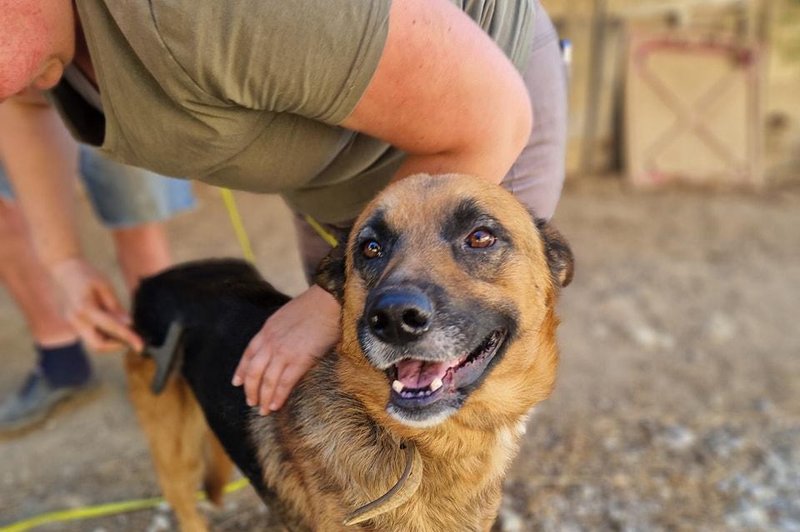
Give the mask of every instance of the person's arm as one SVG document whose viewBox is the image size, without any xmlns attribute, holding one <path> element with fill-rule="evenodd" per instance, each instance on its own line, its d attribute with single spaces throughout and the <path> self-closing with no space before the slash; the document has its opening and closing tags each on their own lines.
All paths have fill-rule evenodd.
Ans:
<svg viewBox="0 0 800 532">
<path fill-rule="evenodd" d="M 28 221 L 37 251 L 62 291 L 66 316 L 90 348 L 101 351 L 116 350 L 124 344 L 140 349 L 142 340 L 127 326 L 129 318 L 120 304 L 110 283 L 105 277 L 84 260 L 81 252 L 74 212 L 74 177 L 77 170 L 77 147 L 66 131 L 58 116 L 40 94 L 30 92 L 0 103 L 0 153 L 19 202 Z"/>
<path fill-rule="evenodd" d="M 358 103 L 341 125 L 383 140 L 406 152 L 407 157 L 393 178 L 398 179 L 420 172 L 432 174 L 462 173 L 500 183 L 527 142 L 532 128 L 532 114 L 526 88 L 517 70 L 490 38 L 466 15 L 446 0 L 394 0 L 390 11 L 388 36 L 376 71 Z M 330 349 L 339 339 L 338 319 L 340 307 L 332 296 L 317 286 L 313 286 L 272 316 L 248 346 L 234 375 L 233 385 L 244 385 L 247 402 L 252 406 L 259 405 L 262 413 L 280 408 L 295 384 L 317 359 Z"/>
<path fill-rule="evenodd" d="M 74 179 L 77 167 L 77 148 L 75 142 L 63 133 L 63 126 L 42 95 L 31 91 L 10 99 L 0 105 L 0 153 L 19 202 L 32 229 L 34 239 L 39 255 L 48 266 L 81 255 L 74 214 Z"/>
<path fill-rule="evenodd" d="M 383 140 L 408 153 L 405 162 L 395 175 L 395 179 L 422 172 L 430 174 L 461 173 L 500 183 L 528 141 L 532 127 L 532 112 L 526 87 L 516 68 L 485 32 L 465 14 L 447 0 L 405 0 L 392 2 L 388 37 L 377 69 L 365 92 L 343 126 Z"/>
</svg>

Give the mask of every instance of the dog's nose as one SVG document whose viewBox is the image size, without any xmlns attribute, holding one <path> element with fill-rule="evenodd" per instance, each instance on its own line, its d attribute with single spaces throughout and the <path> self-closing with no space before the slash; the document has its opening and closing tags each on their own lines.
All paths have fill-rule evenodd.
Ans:
<svg viewBox="0 0 800 532">
<path fill-rule="evenodd" d="M 433 311 L 433 304 L 426 295 L 416 290 L 406 289 L 390 289 L 381 293 L 369 304 L 366 315 L 368 324 L 372 332 L 383 341 L 391 344 L 400 345 L 419 339 L 429 329 Z"/>
</svg>

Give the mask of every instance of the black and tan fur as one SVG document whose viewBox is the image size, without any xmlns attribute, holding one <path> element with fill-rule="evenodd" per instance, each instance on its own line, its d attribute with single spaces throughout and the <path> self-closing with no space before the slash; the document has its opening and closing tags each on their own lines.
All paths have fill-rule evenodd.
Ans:
<svg viewBox="0 0 800 532">
<path fill-rule="evenodd" d="M 421 480 L 408 501 L 349 528 L 367 530 L 444 531 L 489 530 L 500 504 L 502 478 L 516 453 L 530 408 L 551 393 L 557 365 L 555 304 L 560 287 L 570 282 L 573 256 L 560 236 L 549 225 L 537 221 L 506 191 L 475 179 L 453 176 L 415 176 L 390 187 L 367 207 L 355 224 L 347 245 L 324 261 L 319 282 L 342 299 L 342 338 L 337 347 L 302 379 L 281 411 L 262 418 L 245 405 L 242 389 L 230 386 L 232 373 L 249 339 L 286 299 L 258 277 L 253 269 L 238 261 L 210 261 L 181 266 L 144 282 L 135 300 L 135 325 L 149 344 L 160 345 L 171 322 L 178 320 L 185 328 L 180 372 L 168 386 L 192 389 L 213 431 L 265 501 L 277 508 L 290 529 L 341 530 L 347 513 L 382 496 L 396 483 L 406 464 L 404 446 L 412 445 L 422 462 Z M 403 383 L 424 382 L 423 373 L 437 372 L 472 353 L 462 365 L 445 371 L 440 388 L 424 397 L 392 390 L 392 381 L 404 367 Z M 158 448 L 174 446 L 182 425 L 168 427 L 156 415 L 149 419 L 149 432 L 168 434 L 150 439 L 156 456 L 167 454 Z M 181 465 L 161 463 L 162 486 L 181 478 Z M 180 514 L 189 511 L 174 504 L 183 528 L 194 530 L 195 521 Z M 193 412 L 185 423 L 197 422 Z"/>
</svg>

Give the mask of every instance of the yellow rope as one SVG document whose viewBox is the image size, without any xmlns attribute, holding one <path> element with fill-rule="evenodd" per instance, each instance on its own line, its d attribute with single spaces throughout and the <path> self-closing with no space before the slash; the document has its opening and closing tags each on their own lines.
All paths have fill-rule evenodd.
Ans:
<svg viewBox="0 0 800 532">
<path fill-rule="evenodd" d="M 245 229 L 234 198 L 232 192 L 226 188 L 220 188 L 221 195 L 226 208 L 235 233 L 245 259 L 252 263 L 255 263 L 255 257 L 247 234 Z"/>
<path fill-rule="evenodd" d="M 336 247 L 338 243 L 337 239 L 329 232 L 318 222 L 315 219 L 308 215 L 304 215 L 305 220 L 318 234 L 321 237 L 332 247 Z"/>
<path fill-rule="evenodd" d="M 229 216 L 232 225 L 244 257 L 250 262 L 255 263 L 255 256 L 249 238 L 245 229 L 234 198 L 230 189 L 224 188 L 220 188 L 221 195 Z M 339 241 L 317 221 L 312 217 L 308 215 L 304 215 L 305 220 L 318 234 L 324 240 L 332 247 L 336 247 Z"/>
<path fill-rule="evenodd" d="M 153 508 L 165 502 L 161 496 L 156 498 L 141 499 L 96 505 L 65 510 L 55 511 L 43 514 L 8 525 L 0 527 L 0 532 L 23 532 L 42 525 L 63 522 L 89 519 Z M 235 492 L 247 486 L 249 482 L 245 477 L 225 485 L 224 491 L 226 494 Z M 197 500 L 203 500 L 206 495 L 202 492 L 197 492 Z"/>
</svg>

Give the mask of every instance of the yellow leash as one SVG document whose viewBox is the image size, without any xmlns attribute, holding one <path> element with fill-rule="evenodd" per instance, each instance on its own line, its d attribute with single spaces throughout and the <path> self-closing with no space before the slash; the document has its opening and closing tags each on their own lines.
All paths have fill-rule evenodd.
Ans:
<svg viewBox="0 0 800 532">
<path fill-rule="evenodd" d="M 220 192 L 230 220 L 244 257 L 251 263 L 255 263 L 255 256 L 249 239 L 236 204 L 232 191 L 226 188 L 220 188 Z M 304 215 L 305 220 L 317 233 L 322 239 L 332 247 L 338 246 L 338 241 L 335 236 L 325 229 L 319 222 L 309 215 Z"/>
<path fill-rule="evenodd" d="M 43 514 L 8 525 L 0 527 L 0 532 L 23 532 L 43 525 L 55 523 L 89 519 L 153 508 L 165 502 L 163 497 L 140 499 L 113 503 L 109 503 L 51 512 Z M 241 490 L 250 483 L 245 477 L 225 485 L 224 492 L 228 494 Z M 204 493 L 198 491 L 197 496 L 198 500 L 206 499 Z"/>
<path fill-rule="evenodd" d="M 248 262 L 255 263 L 255 256 L 249 239 L 245 229 L 234 198 L 230 189 L 224 188 L 220 188 L 220 192 L 236 236 L 242 251 L 243 255 Z"/>
<path fill-rule="evenodd" d="M 337 239 L 329 232 L 317 221 L 309 215 L 304 215 L 305 220 L 318 234 L 322 238 L 327 242 L 330 246 L 335 248 L 338 244 Z"/>
</svg>

